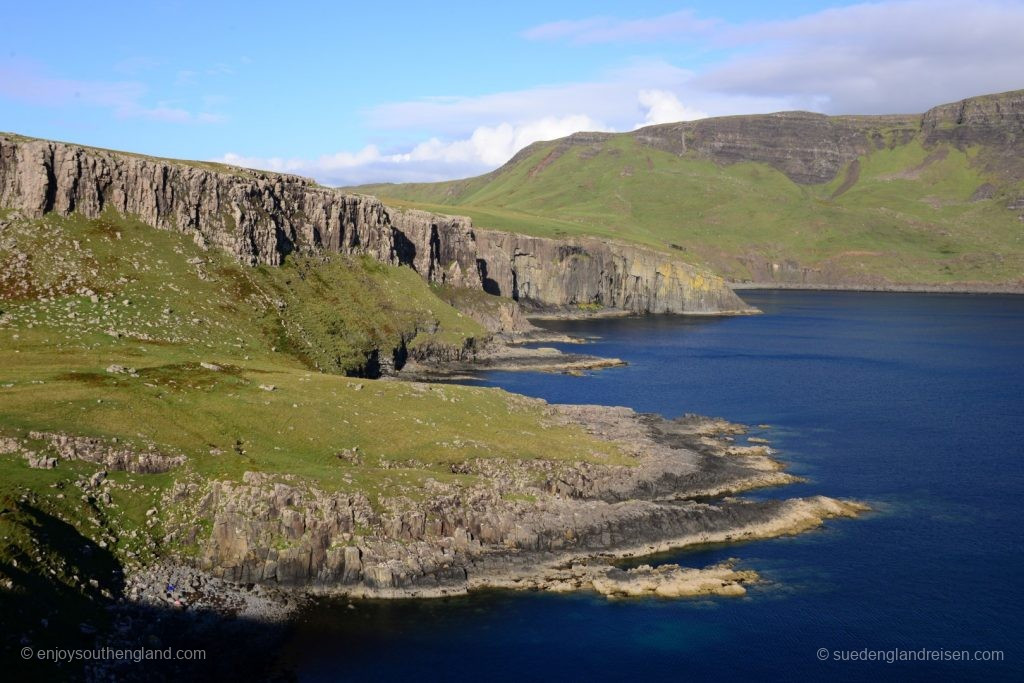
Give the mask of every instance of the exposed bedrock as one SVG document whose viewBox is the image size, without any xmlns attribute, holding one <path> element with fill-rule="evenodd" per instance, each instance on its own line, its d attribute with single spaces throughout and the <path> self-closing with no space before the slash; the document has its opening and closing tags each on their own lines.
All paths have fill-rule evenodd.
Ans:
<svg viewBox="0 0 1024 683">
<path fill-rule="evenodd" d="M 18 209 L 34 218 L 50 212 L 98 217 L 108 208 L 156 227 L 190 233 L 198 243 L 227 250 L 245 263 L 277 265 L 291 252 L 321 249 L 349 254 L 365 254 L 387 264 L 410 266 L 430 282 L 486 291 L 546 306 L 594 304 L 637 312 L 728 313 L 750 310 L 718 277 L 653 250 L 594 239 L 552 240 L 475 229 L 467 218 L 388 208 L 373 197 L 324 188 L 305 178 L 217 165 L 158 159 L 55 142 L 0 135 L 0 206 Z"/>
</svg>

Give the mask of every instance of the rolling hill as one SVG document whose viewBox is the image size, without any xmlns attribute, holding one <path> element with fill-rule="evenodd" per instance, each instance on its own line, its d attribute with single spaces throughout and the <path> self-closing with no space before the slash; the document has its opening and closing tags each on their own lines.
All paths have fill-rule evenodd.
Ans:
<svg viewBox="0 0 1024 683">
<path fill-rule="evenodd" d="M 638 243 L 678 255 L 739 283 L 880 288 L 901 287 L 1021 290 L 1024 283 L 1024 90 L 968 99 L 914 115 L 830 117 L 804 112 L 728 117 L 646 127 L 627 133 L 577 133 L 562 139 L 529 145 L 498 170 L 478 177 L 441 183 L 364 185 L 352 190 L 377 196 L 389 204 L 467 215 L 480 227 L 551 237 L 588 235 Z"/>
</svg>

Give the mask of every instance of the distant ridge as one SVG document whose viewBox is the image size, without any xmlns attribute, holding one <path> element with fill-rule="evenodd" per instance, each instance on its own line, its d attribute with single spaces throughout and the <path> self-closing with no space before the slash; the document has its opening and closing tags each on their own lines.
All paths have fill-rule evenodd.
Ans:
<svg viewBox="0 0 1024 683">
<path fill-rule="evenodd" d="M 915 285 L 953 289 L 1020 288 L 1024 262 L 1024 89 L 939 105 L 922 114 L 828 116 L 805 111 L 733 116 L 657 125 L 619 134 L 584 132 L 526 147 L 498 170 L 474 178 L 438 183 L 365 185 L 353 189 L 405 205 L 466 213 L 480 226 L 541 235 L 588 234 L 637 242 L 661 249 L 685 252 L 686 257 L 736 281 L 774 284 L 885 288 Z"/>
</svg>

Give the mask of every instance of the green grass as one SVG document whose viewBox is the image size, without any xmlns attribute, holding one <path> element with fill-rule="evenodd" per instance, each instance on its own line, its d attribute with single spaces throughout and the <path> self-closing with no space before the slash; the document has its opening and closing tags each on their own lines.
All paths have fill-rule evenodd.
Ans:
<svg viewBox="0 0 1024 683">
<path fill-rule="evenodd" d="M 337 374 L 355 370 L 372 348 L 387 348 L 403 335 L 418 343 L 463 343 L 484 331 L 441 299 L 412 271 L 358 258 L 293 259 L 282 268 L 245 268 L 218 253 L 201 251 L 183 237 L 110 216 L 95 221 L 52 217 L 15 224 L 1 235 L 0 259 L 19 251 L 30 253 L 31 275 L 2 281 L 0 332 L 0 431 L 24 434 L 31 429 L 120 438 L 127 443 L 152 444 L 189 456 L 189 468 L 206 477 L 238 478 L 247 470 L 297 474 L 330 489 L 347 488 L 376 493 L 427 477 L 451 476 L 447 465 L 477 457 L 617 460 L 618 456 L 574 429 L 545 426 L 537 404 L 496 389 L 370 381 L 314 371 L 311 362 Z M 367 467 L 354 468 L 334 457 L 339 450 L 359 445 Z M 386 459 L 423 462 L 422 472 L 397 472 L 376 466 Z M 104 371 L 111 363 L 136 368 L 138 378 Z M 27 284 L 32 296 L 15 293 L 18 283 Z M 222 371 L 203 369 L 202 362 L 219 364 Z M 36 476 L 18 460 L 14 466 Z"/>
<path fill-rule="evenodd" d="M 1016 213 L 1004 209 L 1008 198 L 1024 191 L 1024 187 L 987 174 L 977 160 L 984 150 L 941 147 L 926 150 L 918 141 L 874 151 L 858 160 L 859 174 L 844 168 L 832 182 L 815 186 L 797 185 L 776 169 L 752 162 L 724 166 L 690 156 L 678 156 L 638 144 L 632 136 L 624 133 L 597 145 L 569 146 L 558 141 L 538 145 L 514 163 L 479 178 L 432 184 L 362 186 L 357 189 L 401 206 L 468 215 L 478 226 L 552 237 L 584 234 L 630 241 L 665 250 L 739 281 L 754 276 L 747 263 L 795 261 L 802 265 L 840 272 L 849 280 L 876 278 L 907 284 L 968 282 L 1001 283 L 1018 281 L 1024 269 L 1024 231 Z M 973 191 L 988 181 L 1000 188 L 992 199 L 970 202 Z"/>
<path fill-rule="evenodd" d="M 108 214 L 99 220 L 54 217 L 17 221 L 0 231 L 0 261 L 21 264 L 0 274 L 0 435 L 24 437 L 31 430 L 94 436 L 187 456 L 187 464 L 171 472 L 151 475 L 112 473 L 115 514 L 95 528 L 81 519 L 98 514 L 91 504 L 80 503 L 73 481 L 100 468 L 87 463 L 62 461 L 55 470 L 32 470 L 19 455 L 0 455 L 0 495 L 37 495 L 43 508 L 99 541 L 105 533 L 122 539 L 110 546 L 122 561 L 147 559 L 153 552 L 146 513 L 176 481 L 240 480 L 246 470 L 289 476 L 325 491 L 361 492 L 374 501 L 399 495 L 417 499 L 427 479 L 471 485 L 474 476 L 452 473 L 451 464 L 477 458 L 502 458 L 512 462 L 535 459 L 628 463 L 616 449 L 577 428 L 548 424 L 540 403 L 495 389 L 367 380 L 343 375 L 358 369 L 373 348 L 390 348 L 400 337 L 418 343 L 462 345 L 483 330 L 449 305 L 412 271 L 344 257 L 294 258 L 281 268 L 246 268 L 217 252 L 202 251 L 183 236 Z M 336 456 L 340 451 L 358 446 L 363 464 L 354 465 Z M 134 368 L 137 376 L 107 373 L 111 363 Z M 201 363 L 217 363 L 219 371 L 204 368 Z"/>
<path fill-rule="evenodd" d="M 483 475 L 453 473 L 453 464 L 499 457 L 509 468 L 528 460 L 630 464 L 628 457 L 579 428 L 549 422 L 542 403 L 496 389 L 361 379 L 343 374 L 359 371 L 374 348 L 389 350 L 397 343 L 462 345 L 484 331 L 437 295 L 458 299 L 458 293 L 429 286 L 412 271 L 344 257 L 293 258 L 281 268 L 246 268 L 217 252 L 202 251 L 184 237 L 109 214 L 98 220 L 48 216 L 40 220 L 14 220 L 0 233 L 0 353 L 0 436 L 17 437 L 39 452 L 46 442 L 27 438 L 31 430 L 95 437 L 187 457 L 186 464 L 161 474 L 110 473 L 102 490 L 82 486 L 101 466 L 62 459 L 54 470 L 32 469 L 20 454 L 0 454 L 0 609 L 34 641 L 67 647 L 90 642 L 78 624 L 106 628 L 104 605 L 119 595 L 119 573 L 167 556 L 198 557 L 211 533 L 212 519 L 195 505 L 210 481 L 241 481 L 245 472 L 261 472 L 299 487 L 366 496 L 377 510 L 388 500 L 422 501 L 430 480 L 469 488 Z M 106 372 L 111 363 L 134 368 L 134 375 Z M 199 486 L 183 497 L 167 495 L 184 484 Z M 337 456 L 358 446 L 358 464 Z M 525 493 L 516 499 L 532 505 L 534 498 Z"/>
<path fill-rule="evenodd" d="M 258 268 L 254 277 L 259 288 L 285 304 L 279 311 L 283 332 L 289 336 L 291 349 L 318 369 L 334 372 L 350 372 L 365 364 L 368 355 L 375 349 L 389 350 L 400 346 L 404 339 L 413 350 L 425 345 L 461 347 L 487 334 L 480 325 L 436 297 L 412 269 L 386 267 L 368 257 L 352 258 L 325 256 L 292 258 L 281 268 L 265 267 Z"/>
</svg>

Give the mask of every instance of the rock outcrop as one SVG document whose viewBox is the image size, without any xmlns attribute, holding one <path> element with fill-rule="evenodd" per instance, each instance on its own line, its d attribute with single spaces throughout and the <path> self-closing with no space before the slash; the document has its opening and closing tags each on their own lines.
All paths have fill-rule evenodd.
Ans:
<svg viewBox="0 0 1024 683">
<path fill-rule="evenodd" d="M 749 310 L 721 279 L 657 251 L 593 239 L 551 240 L 474 229 L 468 218 L 391 209 L 372 197 L 321 187 L 309 179 L 218 165 L 160 159 L 13 136 L 0 136 L 0 205 L 37 217 L 49 212 L 97 217 L 107 210 L 133 216 L 154 227 L 189 233 L 201 245 L 224 249 L 245 263 L 277 265 L 292 252 L 319 250 L 368 255 L 384 263 L 410 266 L 432 283 L 478 289 L 545 306 L 592 304 L 638 312 L 697 313 L 735 313 Z"/>
<path fill-rule="evenodd" d="M 1024 89 L 1011 92 L 971 98 L 933 108 L 924 114 L 921 120 L 921 129 L 927 146 L 947 142 L 959 148 L 980 147 L 982 155 L 981 161 L 988 170 L 1013 182 L 1024 181 Z"/>
<path fill-rule="evenodd" d="M 167 472 L 185 463 L 186 457 L 180 454 L 169 454 L 161 451 L 151 444 L 143 449 L 133 447 L 99 438 L 50 432 L 30 431 L 28 435 L 29 440 L 41 445 L 33 447 L 28 441 L 24 442 L 14 437 L 0 437 L 0 454 L 21 454 L 32 468 L 54 469 L 62 460 L 88 462 L 100 465 L 109 470 L 126 471 L 141 474 Z"/>
</svg>

